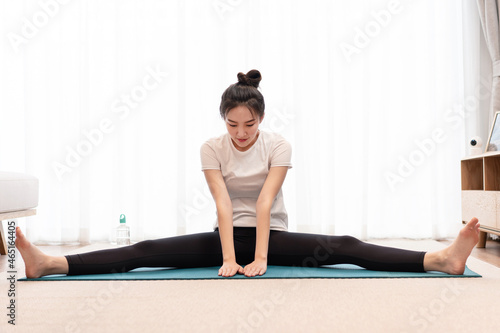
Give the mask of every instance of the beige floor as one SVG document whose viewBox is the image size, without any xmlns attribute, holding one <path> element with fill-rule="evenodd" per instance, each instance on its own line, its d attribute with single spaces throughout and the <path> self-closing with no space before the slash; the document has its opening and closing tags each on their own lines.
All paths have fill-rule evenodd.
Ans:
<svg viewBox="0 0 500 333">
<path fill-rule="evenodd" d="M 16 328 L 7 324 L 8 284 L 6 270 L 6 256 L 0 259 L 0 311 L 0 332 L 264 332 L 499 332 L 496 321 L 500 316 L 500 270 L 497 256 L 500 249 L 499 243 L 489 241 L 485 249 L 475 249 L 467 265 L 473 270 L 483 275 L 483 278 L 399 279 L 309 279 L 261 280 L 109 281 L 17 282 L 16 287 Z M 446 242 L 399 240 L 374 240 L 373 243 L 417 250 L 436 250 L 444 247 Z M 55 255 L 96 249 L 95 245 L 90 247 L 43 247 L 44 251 Z M 23 276 L 20 257 L 17 262 L 18 277 Z"/>
</svg>

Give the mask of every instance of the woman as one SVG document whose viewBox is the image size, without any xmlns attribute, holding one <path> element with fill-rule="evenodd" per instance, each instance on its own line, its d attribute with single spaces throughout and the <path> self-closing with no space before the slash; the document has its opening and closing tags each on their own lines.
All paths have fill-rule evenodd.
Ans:
<svg viewBox="0 0 500 333">
<path fill-rule="evenodd" d="M 210 139 L 203 144 L 200 151 L 203 171 L 217 208 L 217 219 L 214 226 L 214 231 L 145 241 L 126 247 L 58 257 L 46 255 L 28 241 L 18 227 L 16 231 L 16 245 L 25 262 L 27 278 L 35 278 L 52 274 L 66 274 L 70 275 L 124 272 L 140 267 L 204 267 L 221 265 L 218 274 L 225 277 L 233 276 L 237 273 L 250 277 L 265 274 L 268 265 L 305 266 L 316 266 L 349 263 L 373 270 L 400 271 L 439 271 L 451 274 L 463 274 L 466 261 L 478 239 L 479 225 L 477 218 L 473 218 L 460 232 L 456 240 L 445 249 L 434 252 L 420 252 L 380 246 L 364 243 L 353 237 L 287 232 L 288 223 L 281 188 L 291 164 L 291 146 L 281 135 L 258 130 L 264 118 L 264 99 L 258 88 L 261 78 L 259 71 L 252 70 L 246 74 L 238 73 L 238 82 L 228 87 L 222 95 L 220 113 L 226 124 L 227 133 L 219 137 Z"/>
</svg>

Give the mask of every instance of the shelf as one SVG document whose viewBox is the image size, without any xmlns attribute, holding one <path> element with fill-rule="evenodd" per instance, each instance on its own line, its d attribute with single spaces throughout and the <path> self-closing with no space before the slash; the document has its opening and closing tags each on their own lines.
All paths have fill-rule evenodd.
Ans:
<svg viewBox="0 0 500 333">
<path fill-rule="evenodd" d="M 500 155 L 496 155 L 494 156 L 484 157 L 484 189 L 487 191 L 500 191 Z"/>
<path fill-rule="evenodd" d="M 461 171 L 462 189 L 463 191 L 472 190 L 484 190 L 483 183 L 483 158 L 483 157 L 465 160 L 461 160 Z"/>
<path fill-rule="evenodd" d="M 476 155 L 472 155 L 464 157 L 462 160 L 468 160 L 475 159 L 492 156 L 499 155 L 500 155 L 500 151 L 489 151 L 491 152 L 487 152 L 480 154 Z"/>
<path fill-rule="evenodd" d="M 480 224 L 480 239 L 477 245 L 479 247 L 484 247 L 487 233 L 491 233 L 500 234 L 500 151 L 486 153 L 479 155 L 467 157 L 461 160 L 462 209 L 462 220 L 468 222 L 471 218 L 477 217 Z"/>
<path fill-rule="evenodd" d="M 500 192 L 493 192 L 496 193 L 496 224 L 495 228 L 497 229 L 497 232 L 500 232 Z"/>
</svg>

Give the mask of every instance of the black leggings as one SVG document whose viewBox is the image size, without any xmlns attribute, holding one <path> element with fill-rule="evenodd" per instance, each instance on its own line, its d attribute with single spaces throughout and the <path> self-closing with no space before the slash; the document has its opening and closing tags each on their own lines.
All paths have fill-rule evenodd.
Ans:
<svg viewBox="0 0 500 333">
<path fill-rule="evenodd" d="M 406 250 L 369 244 L 350 236 L 335 236 L 270 230 L 268 257 L 268 265 L 310 267 L 345 263 L 354 264 L 370 270 L 391 271 L 424 272 L 423 263 L 425 252 Z M 167 267 L 186 268 L 220 266 L 223 262 L 221 243 L 218 228 L 215 231 L 144 241 L 128 246 L 118 248 L 65 256 L 69 265 L 68 275 L 95 274 L 124 272 L 141 267 Z M 236 258 L 236 262 L 243 266 L 250 263 L 254 260 L 256 237 L 256 228 L 246 227 L 234 227 L 233 235 Z"/>
</svg>

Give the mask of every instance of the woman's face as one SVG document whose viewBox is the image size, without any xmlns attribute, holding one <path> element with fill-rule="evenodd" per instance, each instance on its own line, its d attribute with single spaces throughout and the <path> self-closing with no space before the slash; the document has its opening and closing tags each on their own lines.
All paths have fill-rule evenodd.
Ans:
<svg viewBox="0 0 500 333">
<path fill-rule="evenodd" d="M 244 106 L 237 106 L 229 111 L 226 115 L 225 121 L 228 132 L 230 135 L 236 149 L 243 151 L 248 150 L 257 140 L 259 133 L 258 128 L 264 117 L 260 119 L 252 114 L 248 108 Z"/>
</svg>

